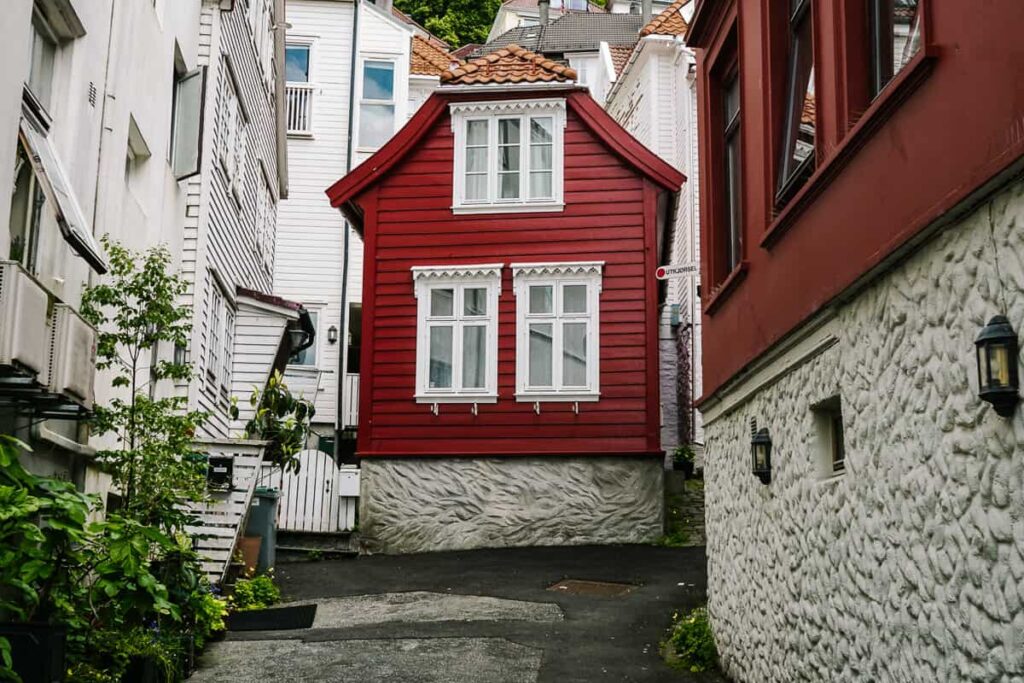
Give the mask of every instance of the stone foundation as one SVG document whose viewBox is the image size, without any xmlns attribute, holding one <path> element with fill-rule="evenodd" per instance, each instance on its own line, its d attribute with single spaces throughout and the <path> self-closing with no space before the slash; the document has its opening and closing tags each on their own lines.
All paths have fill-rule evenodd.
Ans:
<svg viewBox="0 0 1024 683">
<path fill-rule="evenodd" d="M 663 516 L 662 492 L 664 471 L 660 459 L 627 457 L 440 458 L 366 459 L 361 463 L 360 536 L 365 552 L 406 553 L 493 547 L 635 543 L 655 542 L 662 534 Z"/>
<path fill-rule="evenodd" d="M 992 315 L 1006 313 L 1019 333 L 1024 327 L 1024 186 L 1018 183 L 986 202 L 848 302 L 803 344 L 705 407 L 709 607 L 724 670 L 735 680 L 754 683 L 830 681 L 922 682 L 1024 680 L 1024 420 L 1020 406 L 1011 420 L 1001 418 L 978 398 L 974 337 Z M 846 448 L 846 473 L 834 478 L 823 467 L 813 406 L 836 395 L 841 396 Z M 764 486 L 750 472 L 751 419 L 770 430 L 773 443 L 771 484 Z"/>
</svg>

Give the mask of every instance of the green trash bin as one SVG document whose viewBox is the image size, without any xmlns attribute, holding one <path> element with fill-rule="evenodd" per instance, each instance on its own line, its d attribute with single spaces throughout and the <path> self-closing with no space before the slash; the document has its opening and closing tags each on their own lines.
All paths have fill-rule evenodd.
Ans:
<svg viewBox="0 0 1024 683">
<path fill-rule="evenodd" d="M 246 535 L 262 537 L 257 568 L 258 573 L 262 573 L 274 567 L 276 559 L 276 514 L 280 493 L 277 489 L 269 487 L 257 487 L 254 492 L 246 528 Z"/>
</svg>

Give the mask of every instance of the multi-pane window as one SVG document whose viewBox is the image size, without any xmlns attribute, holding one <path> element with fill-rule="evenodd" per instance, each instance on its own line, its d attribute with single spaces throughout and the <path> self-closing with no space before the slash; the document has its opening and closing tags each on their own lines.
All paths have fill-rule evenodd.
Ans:
<svg viewBox="0 0 1024 683">
<path fill-rule="evenodd" d="M 221 71 L 218 116 L 218 156 L 235 198 L 240 201 L 242 196 L 241 186 L 245 168 L 246 146 L 246 120 L 228 64 L 224 60 Z"/>
<path fill-rule="evenodd" d="M 359 115 L 359 147 L 377 149 L 390 139 L 395 129 L 395 65 L 394 61 L 374 60 L 365 60 L 363 64 L 362 77 L 362 91 Z"/>
<path fill-rule="evenodd" d="M 730 272 L 740 263 L 742 250 L 741 209 L 742 188 L 741 182 L 740 119 L 740 87 L 738 74 L 733 74 L 723 87 L 723 140 L 723 214 L 721 224 L 724 228 L 722 238 L 724 245 L 726 272 Z"/>
<path fill-rule="evenodd" d="M 513 264 L 517 307 L 517 386 L 516 395 L 518 400 L 597 400 L 599 393 L 599 296 L 601 288 L 602 263 L 589 263 L 557 264 Z"/>
<path fill-rule="evenodd" d="M 274 240 L 276 229 L 276 208 L 273 195 L 266 174 L 261 170 L 256 170 L 254 174 L 255 201 L 254 210 L 255 214 L 253 250 L 261 257 L 265 270 L 269 273 L 273 272 Z M 262 169 L 262 163 L 257 165 Z"/>
<path fill-rule="evenodd" d="M 229 395 L 232 368 L 235 320 L 235 313 L 215 279 L 211 276 L 209 283 L 207 322 L 208 330 L 206 356 L 206 375 L 211 388 L 215 390 L 219 387 L 221 395 Z"/>
<path fill-rule="evenodd" d="M 564 102 L 542 102 L 532 106 L 528 103 L 520 106 L 453 105 L 453 124 L 456 142 L 454 204 L 455 211 L 490 210 L 499 205 L 503 208 L 516 207 L 560 208 L 562 200 L 562 131 L 564 127 Z"/>
<path fill-rule="evenodd" d="M 273 13 L 271 0 L 248 0 L 248 6 L 246 10 L 252 32 L 253 42 L 265 81 L 269 84 L 272 77 L 273 40 Z"/>
<path fill-rule="evenodd" d="M 921 13 L 918 0 L 867 0 L 871 65 L 870 82 L 871 96 L 877 96 L 885 87 L 920 50 L 922 41 L 921 28 Z"/>
<path fill-rule="evenodd" d="M 815 164 L 816 108 L 814 85 L 814 62 L 813 57 L 811 0 L 789 0 L 789 19 L 786 106 L 781 139 L 781 153 L 777 183 L 777 202 L 782 203 L 788 200 L 810 175 Z"/>
<path fill-rule="evenodd" d="M 413 269 L 418 305 L 417 372 L 416 397 L 419 402 L 494 402 L 497 397 L 497 312 L 501 265 L 426 267 Z"/>
</svg>

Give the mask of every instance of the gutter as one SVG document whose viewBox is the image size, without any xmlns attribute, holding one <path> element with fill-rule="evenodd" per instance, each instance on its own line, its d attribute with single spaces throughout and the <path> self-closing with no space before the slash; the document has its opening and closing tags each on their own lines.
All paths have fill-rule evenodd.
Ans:
<svg viewBox="0 0 1024 683">
<path fill-rule="evenodd" d="M 336 463 L 344 429 L 345 382 L 347 369 L 348 341 L 348 285 L 350 265 L 351 223 L 341 210 L 344 222 L 343 261 L 340 322 L 339 329 L 341 345 L 339 356 L 337 379 L 337 394 L 335 424 L 335 442 L 334 446 Z M 355 87 L 357 71 L 359 23 L 359 11 L 362 0 L 355 0 L 353 22 L 347 131 L 346 176 L 353 168 L 354 143 L 353 139 L 354 131 Z"/>
</svg>

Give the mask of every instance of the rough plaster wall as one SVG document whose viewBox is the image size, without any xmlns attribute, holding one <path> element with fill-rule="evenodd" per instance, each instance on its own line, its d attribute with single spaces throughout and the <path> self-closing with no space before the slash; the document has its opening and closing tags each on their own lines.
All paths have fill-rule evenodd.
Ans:
<svg viewBox="0 0 1024 683">
<path fill-rule="evenodd" d="M 661 460 L 611 457 L 527 458 L 367 459 L 361 465 L 360 534 L 365 551 L 390 553 L 421 552 L 489 547 L 652 542 L 662 535 L 662 467 Z"/>
<path fill-rule="evenodd" d="M 1024 328 L 1024 184 L 1016 184 L 945 232 L 838 312 L 839 343 L 756 394 L 737 411 L 706 426 L 708 453 L 706 476 L 710 610 L 725 670 L 738 681 L 914 681 L 1024 681 L 1024 419 L 1020 408 L 1012 420 L 1004 420 L 978 399 L 973 339 L 989 317 L 1005 310 L 1018 331 Z M 812 405 L 839 392 L 842 398 L 848 472 L 836 480 L 822 480 L 816 467 Z M 770 486 L 763 486 L 749 472 L 749 419 L 772 430 L 774 473 Z M 992 244 L 999 244 L 998 270 Z"/>
</svg>

